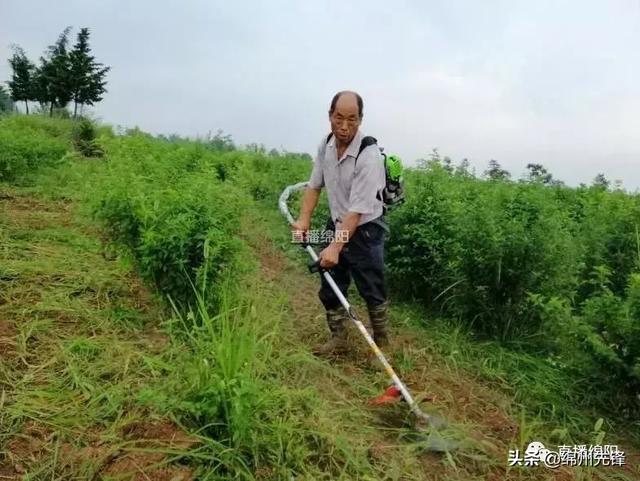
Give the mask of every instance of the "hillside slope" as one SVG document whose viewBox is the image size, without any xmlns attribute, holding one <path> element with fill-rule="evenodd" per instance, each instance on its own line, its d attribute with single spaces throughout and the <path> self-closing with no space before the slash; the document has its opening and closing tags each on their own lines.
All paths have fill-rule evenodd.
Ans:
<svg viewBox="0 0 640 481">
<path fill-rule="evenodd" d="M 135 392 L 155 377 L 150 364 L 162 362 L 160 354 L 171 340 L 158 329 L 163 309 L 125 265 L 101 245 L 99 231 L 78 213 L 73 202 L 38 198 L 17 188 L 3 189 L 2 202 L 3 264 L 2 281 L 2 348 L 3 360 L 2 463 L 0 471 L 4 479 L 45 479 L 94 479 L 130 473 L 134 479 L 170 480 L 193 479 L 195 470 L 182 464 L 199 465 L 198 447 L 203 441 L 195 434 L 189 435 L 170 420 L 137 405 Z M 353 331 L 354 353 L 333 363 L 312 359 L 309 348 L 326 335 L 321 307 L 315 298 L 317 279 L 305 272 L 304 266 L 272 241 L 268 232 L 274 225 L 254 216 L 247 216 L 242 234 L 261 263 L 256 278 L 247 279 L 256 308 L 267 316 L 280 312 L 279 325 L 272 326 L 292 364 L 279 366 L 274 382 L 287 382 L 292 389 L 313 389 L 315 406 L 306 422 L 332 439 L 348 443 L 353 460 L 336 459 L 336 463 L 353 463 L 366 476 L 382 479 L 582 479 L 567 470 L 506 470 L 507 449 L 519 446 L 528 427 L 510 417 L 511 399 L 467 375 L 431 348 L 428 337 L 405 325 L 401 311 L 394 311 L 393 360 L 416 394 L 447 417 L 453 425 L 451 435 L 462 440 L 462 450 L 449 456 L 421 453 L 417 446 L 398 440 L 403 428 L 403 410 L 397 406 L 380 411 L 367 408 L 366 399 L 380 392 L 388 380 L 369 360 L 363 344 Z M 281 479 L 272 466 L 254 472 L 260 479 Z M 622 470 L 631 479 L 637 479 L 638 471 Z M 614 470 L 597 470 L 595 480 Z M 353 479 L 351 470 L 343 467 L 346 479 Z"/>
<path fill-rule="evenodd" d="M 366 402 L 389 384 L 355 331 L 351 332 L 353 352 L 334 361 L 313 357 L 310 349 L 327 335 L 323 312 L 317 297 L 318 279 L 307 272 L 305 254 L 291 243 L 288 229 L 271 199 L 275 187 L 254 173 L 274 169 L 281 183 L 304 174 L 292 163 L 280 164 L 242 153 L 212 154 L 198 145 L 169 145 L 138 135 L 123 139 L 105 137 L 107 159 L 85 159 L 72 154 L 18 184 L 0 183 L 0 479 L 124 479 L 168 481 L 239 479 L 449 480 L 640 479 L 631 429 L 608 432 L 613 422 L 589 432 L 601 413 L 567 409 L 579 423 L 566 426 L 540 409 L 539 399 L 527 399 L 527 394 L 563 389 L 558 377 L 547 378 L 537 359 L 469 338 L 452 322 L 427 317 L 419 306 L 394 302 L 391 314 L 393 341 L 388 351 L 390 360 L 428 411 L 443 414 L 451 425 L 442 435 L 460 442 L 460 449 L 446 454 L 427 453 L 415 438 L 404 405 L 373 409 Z M 547 445 L 617 443 L 627 452 L 627 465 L 620 468 L 508 468 L 508 449 L 524 449 L 533 440 Z M 59 124 L 48 120 L 46 126 L 64 140 Z M 184 276 L 190 262 L 199 267 L 191 279 Z M 229 183 L 230 167 L 242 173 Z M 354 291 L 353 299 L 360 313 L 365 312 Z M 222 180 L 212 183 L 212 172 Z"/>
</svg>

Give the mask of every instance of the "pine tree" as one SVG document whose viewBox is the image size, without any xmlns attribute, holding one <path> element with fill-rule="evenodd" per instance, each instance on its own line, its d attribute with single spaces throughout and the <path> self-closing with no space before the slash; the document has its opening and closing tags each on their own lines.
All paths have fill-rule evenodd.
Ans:
<svg viewBox="0 0 640 481">
<path fill-rule="evenodd" d="M 608 190 L 610 186 L 610 182 L 605 176 L 603 173 L 598 173 L 600 174 L 597 174 L 592 182 L 592 186 L 598 189 L 604 190 Z"/>
<path fill-rule="evenodd" d="M 39 103 L 41 111 L 44 111 L 48 106 L 50 101 L 51 95 L 49 91 L 49 86 L 45 72 L 49 69 L 47 59 L 41 58 L 41 63 L 35 70 L 32 79 L 30 99 Z"/>
<path fill-rule="evenodd" d="M 90 51 L 88 40 L 90 31 L 86 28 L 82 28 L 78 34 L 77 38 L 77 42 L 70 54 L 71 67 L 72 89 L 74 105 L 74 119 L 77 115 L 77 108 L 79 103 L 81 103 L 82 93 L 89 87 L 91 80 L 91 73 L 93 57 L 89 55 Z"/>
<path fill-rule="evenodd" d="M 491 159 L 489 162 L 489 166 L 485 173 L 486 176 L 493 180 L 504 181 L 510 179 L 510 174 L 507 170 L 503 169 L 497 160 Z"/>
<path fill-rule="evenodd" d="M 54 107 L 63 108 L 73 99 L 72 91 L 71 72 L 69 55 L 67 51 L 68 35 L 71 27 L 67 27 L 59 37 L 54 45 L 49 46 L 46 58 L 41 56 L 41 64 L 38 70 L 38 84 L 36 87 L 38 99 L 41 103 L 49 103 L 49 108 L 50 116 L 52 116 Z"/>
<path fill-rule="evenodd" d="M 69 55 L 71 67 L 72 91 L 72 98 L 74 102 L 74 117 L 76 117 L 78 104 L 82 105 L 85 104 L 92 105 L 96 102 L 102 100 L 102 96 L 106 91 L 105 85 L 106 85 L 105 75 L 111 69 L 95 61 L 95 57 L 90 54 L 89 39 L 90 33 L 88 28 L 82 28 L 78 34 L 77 41 Z"/>
<path fill-rule="evenodd" d="M 14 55 L 8 60 L 13 71 L 11 80 L 7 82 L 11 92 L 11 97 L 13 101 L 24 101 L 25 105 L 26 113 L 29 114 L 28 100 L 32 99 L 32 86 L 33 74 L 35 69 L 34 65 L 26 56 L 23 50 L 18 46 L 13 46 Z"/>
<path fill-rule="evenodd" d="M 552 175 L 542 164 L 534 163 L 529 163 L 526 167 L 529 172 L 528 177 L 531 182 L 536 182 L 546 184 L 552 184 L 554 179 Z"/>
</svg>

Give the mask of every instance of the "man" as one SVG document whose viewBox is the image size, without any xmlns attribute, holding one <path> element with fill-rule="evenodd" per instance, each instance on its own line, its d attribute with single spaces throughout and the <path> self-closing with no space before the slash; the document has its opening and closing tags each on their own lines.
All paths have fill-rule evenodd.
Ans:
<svg viewBox="0 0 640 481">
<path fill-rule="evenodd" d="M 359 129 L 363 116 L 363 100 L 356 92 L 344 91 L 333 96 L 329 112 L 331 134 L 322 141 L 302 203 L 299 219 L 292 225 L 292 229 L 306 233 L 310 229 L 311 218 L 323 186 L 327 189 L 331 216 L 325 229 L 334 232 L 333 239 L 319 254 L 321 267 L 329 269 L 341 292 L 346 296 L 352 275 L 359 293 L 366 302 L 375 342 L 381 347 L 389 344 L 386 329 L 388 304 L 383 272 L 384 235 L 388 228 L 382 219 L 383 211 L 382 192 L 385 185 L 385 171 L 379 148 L 374 144 L 366 147 L 358 154 L 363 136 Z M 328 342 L 317 349 L 317 353 L 325 355 L 343 353 L 348 349 L 345 327 L 349 317 L 322 274 L 319 297 L 326 311 L 326 317 L 331 336 Z"/>
</svg>

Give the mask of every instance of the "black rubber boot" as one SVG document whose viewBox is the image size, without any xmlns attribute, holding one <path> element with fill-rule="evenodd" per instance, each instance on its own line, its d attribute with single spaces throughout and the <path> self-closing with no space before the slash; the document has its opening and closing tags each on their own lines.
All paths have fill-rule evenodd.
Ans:
<svg viewBox="0 0 640 481">
<path fill-rule="evenodd" d="M 347 336 L 345 322 L 349 319 L 345 309 L 341 307 L 337 309 L 326 310 L 326 314 L 327 322 L 331 335 L 330 339 L 325 343 L 314 350 L 316 354 L 325 356 L 346 353 L 349 348 L 347 340 Z"/>
<path fill-rule="evenodd" d="M 387 331 L 388 311 L 388 302 L 385 302 L 376 306 L 368 305 L 369 320 L 373 331 L 373 336 L 374 340 L 379 347 L 383 347 L 388 346 L 389 343 Z"/>
</svg>

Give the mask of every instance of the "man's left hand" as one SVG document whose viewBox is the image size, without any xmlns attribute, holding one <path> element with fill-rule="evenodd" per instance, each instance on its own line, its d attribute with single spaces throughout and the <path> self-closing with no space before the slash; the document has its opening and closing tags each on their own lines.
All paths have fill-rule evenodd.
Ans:
<svg viewBox="0 0 640 481">
<path fill-rule="evenodd" d="M 331 244 L 321 251 L 319 255 L 320 261 L 320 265 L 322 268 L 329 269 L 334 267 L 338 264 L 341 247 L 335 243 L 331 243 Z"/>
</svg>

